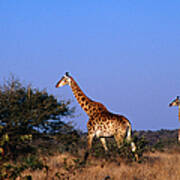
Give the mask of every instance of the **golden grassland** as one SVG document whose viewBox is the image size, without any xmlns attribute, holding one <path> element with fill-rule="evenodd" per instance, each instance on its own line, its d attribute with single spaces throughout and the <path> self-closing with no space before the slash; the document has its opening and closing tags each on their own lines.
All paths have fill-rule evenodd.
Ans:
<svg viewBox="0 0 180 180">
<path fill-rule="evenodd" d="M 141 162 L 128 162 L 118 157 L 114 159 L 109 158 L 96 158 L 90 156 L 85 166 L 80 164 L 80 159 L 67 153 L 59 154 L 52 156 L 43 157 L 43 159 L 49 167 L 48 171 L 46 170 L 39 170 L 32 172 L 27 171 L 23 174 L 27 175 L 31 175 L 33 179 L 38 180 L 54 180 L 59 179 L 86 180 L 130 180 L 180 180 L 180 150 L 166 150 L 162 152 L 157 151 L 153 153 L 151 152 L 145 153 L 141 159 Z"/>
</svg>

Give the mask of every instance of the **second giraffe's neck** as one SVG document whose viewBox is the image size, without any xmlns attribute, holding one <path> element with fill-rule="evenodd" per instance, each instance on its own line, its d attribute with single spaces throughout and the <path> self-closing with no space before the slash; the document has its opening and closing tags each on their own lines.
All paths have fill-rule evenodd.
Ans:
<svg viewBox="0 0 180 180">
<path fill-rule="evenodd" d="M 106 110 L 106 108 L 101 104 L 93 101 L 85 95 L 78 85 L 72 77 L 71 78 L 71 82 L 70 86 L 72 90 L 74 95 L 81 107 L 87 114 L 88 116 L 92 116 L 95 113 L 100 110 Z"/>
</svg>

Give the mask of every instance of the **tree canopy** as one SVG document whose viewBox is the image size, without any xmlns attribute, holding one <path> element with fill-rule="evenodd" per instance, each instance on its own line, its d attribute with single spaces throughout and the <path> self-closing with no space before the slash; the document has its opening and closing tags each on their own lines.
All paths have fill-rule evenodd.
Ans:
<svg viewBox="0 0 180 180">
<path fill-rule="evenodd" d="M 74 108 L 70 108 L 70 101 L 66 101 L 62 100 L 58 101 L 53 95 L 49 95 L 45 90 L 41 91 L 30 86 L 23 86 L 18 79 L 17 81 L 14 77 L 13 77 L 0 86 L 0 147 L 8 146 L 12 150 L 16 149 L 18 145 L 21 146 L 32 139 L 34 135 L 41 134 L 51 134 L 60 133 L 64 131 L 66 132 L 73 128 L 60 119 L 64 116 L 69 116 L 73 115 Z"/>
</svg>

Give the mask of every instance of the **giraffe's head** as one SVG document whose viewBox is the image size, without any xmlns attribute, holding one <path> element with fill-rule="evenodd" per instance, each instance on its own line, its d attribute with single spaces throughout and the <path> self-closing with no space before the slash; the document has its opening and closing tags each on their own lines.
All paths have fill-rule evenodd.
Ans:
<svg viewBox="0 0 180 180">
<path fill-rule="evenodd" d="M 180 100 L 178 95 L 175 100 L 174 100 L 169 104 L 170 108 L 172 106 L 180 106 Z"/>
<path fill-rule="evenodd" d="M 57 82 L 56 87 L 56 88 L 61 87 L 66 85 L 70 85 L 71 81 L 71 77 L 70 77 L 68 72 L 66 72 L 64 76 Z"/>
</svg>

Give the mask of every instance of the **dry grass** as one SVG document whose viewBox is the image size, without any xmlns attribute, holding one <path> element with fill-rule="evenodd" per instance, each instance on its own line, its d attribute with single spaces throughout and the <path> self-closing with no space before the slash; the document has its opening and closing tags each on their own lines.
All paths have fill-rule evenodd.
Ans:
<svg viewBox="0 0 180 180">
<path fill-rule="evenodd" d="M 50 180 L 67 179 L 78 180 L 76 179 L 85 180 L 102 180 L 106 179 L 117 180 L 180 180 L 180 152 L 167 153 L 169 152 L 156 152 L 145 154 L 141 163 L 134 162 L 128 163 L 123 160 L 119 158 L 113 161 L 105 159 L 98 159 L 90 157 L 85 167 L 79 164 L 79 159 L 69 154 L 60 154 L 52 157 L 48 157 L 44 158 L 44 162 L 45 161 L 49 167 L 48 173 L 45 171 L 26 172 L 26 174 L 32 175 L 33 179 L 38 180 Z"/>
</svg>

